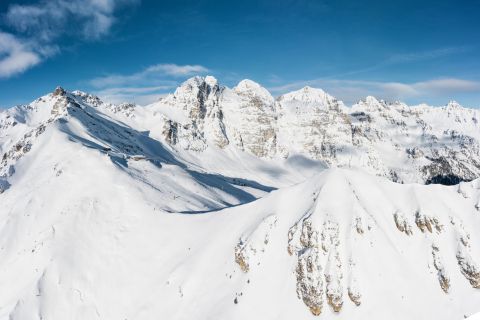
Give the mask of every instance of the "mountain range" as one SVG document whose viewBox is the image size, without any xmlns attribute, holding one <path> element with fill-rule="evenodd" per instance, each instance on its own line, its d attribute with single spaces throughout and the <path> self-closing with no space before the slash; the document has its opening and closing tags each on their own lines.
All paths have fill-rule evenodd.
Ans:
<svg viewBox="0 0 480 320">
<path fill-rule="evenodd" d="M 0 319 L 319 319 L 461 319 L 480 311 L 480 132 L 479 110 L 464 108 L 454 101 L 443 107 L 386 102 L 370 96 L 350 107 L 320 89 L 308 87 L 273 98 L 267 89 L 248 79 L 231 88 L 220 85 L 214 77 L 192 77 L 170 94 L 150 105 L 113 104 L 81 91 L 67 91 L 60 87 L 31 103 L 0 111 L 0 288 Z"/>
</svg>

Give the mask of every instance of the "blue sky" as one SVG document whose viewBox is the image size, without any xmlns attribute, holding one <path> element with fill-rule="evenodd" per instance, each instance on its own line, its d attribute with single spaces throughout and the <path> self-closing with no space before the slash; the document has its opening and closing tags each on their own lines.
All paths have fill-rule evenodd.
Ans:
<svg viewBox="0 0 480 320">
<path fill-rule="evenodd" d="M 322 88 L 349 104 L 368 95 L 391 100 L 442 105 L 453 99 L 467 106 L 480 108 L 480 0 L 470 1 L 312 1 L 300 0 L 214 1 L 92 0 L 4 1 L 0 1 L 0 108 L 28 102 L 60 85 L 70 90 L 78 89 L 94 93 L 116 102 L 124 100 L 147 103 L 174 89 L 180 83 L 192 75 L 213 75 L 229 87 L 246 78 L 259 82 L 276 95 L 308 85 Z"/>
</svg>

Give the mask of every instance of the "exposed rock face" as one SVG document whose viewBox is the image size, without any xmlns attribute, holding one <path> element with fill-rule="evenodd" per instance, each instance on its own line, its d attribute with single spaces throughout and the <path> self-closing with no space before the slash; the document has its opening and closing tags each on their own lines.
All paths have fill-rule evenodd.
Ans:
<svg viewBox="0 0 480 320">
<path fill-rule="evenodd" d="M 68 102 L 67 98 L 62 96 L 61 98 L 57 99 L 57 101 L 55 102 L 51 111 L 52 116 L 57 117 L 66 114 L 66 110 L 68 103 Z"/>
<path fill-rule="evenodd" d="M 267 247 L 271 231 L 275 228 L 277 221 L 277 217 L 273 215 L 267 217 L 257 226 L 256 226 L 254 231 L 248 235 L 243 236 L 238 242 L 235 248 L 235 261 L 243 272 L 248 273 L 252 267 L 253 268 L 260 264 L 260 259 Z"/>
<path fill-rule="evenodd" d="M 342 268 L 342 262 L 340 258 L 340 248 L 339 227 L 338 223 L 328 220 L 324 222 L 321 235 L 323 251 L 327 254 L 327 261 L 325 270 L 326 290 L 327 303 L 329 304 L 334 312 L 340 312 L 343 305 L 343 290 L 342 281 L 343 277 Z"/>
<path fill-rule="evenodd" d="M 349 287 L 348 290 L 348 295 L 350 299 L 356 306 L 360 306 L 361 304 L 361 294 L 353 287 Z"/>
<path fill-rule="evenodd" d="M 82 102 L 97 108 L 101 108 L 106 111 L 119 115 L 123 115 L 127 118 L 131 118 L 135 117 L 135 111 L 136 105 L 132 103 L 123 103 L 117 104 L 107 103 L 101 100 L 98 96 L 90 94 L 77 90 L 71 93 L 74 97 L 78 99 Z"/>
<path fill-rule="evenodd" d="M 63 96 L 67 93 L 66 92 L 62 87 L 59 86 L 54 90 L 53 95 L 54 96 Z"/>
<path fill-rule="evenodd" d="M 415 222 L 417 226 L 421 231 L 423 233 L 428 232 L 432 233 L 435 229 L 438 233 L 442 231 L 442 226 L 439 221 L 438 218 L 429 216 L 421 213 L 417 210 L 415 217 Z"/>
<path fill-rule="evenodd" d="M 245 253 L 246 246 L 245 245 L 242 241 L 239 241 L 239 242 L 235 248 L 235 261 L 239 266 L 242 271 L 246 273 L 249 271 L 249 267 L 248 258 Z"/>
<path fill-rule="evenodd" d="M 136 107 L 136 105 L 131 103 L 122 103 L 118 105 L 110 105 L 110 109 L 115 113 L 121 113 L 125 115 L 127 117 L 133 117 L 135 116 L 134 111 Z"/>
<path fill-rule="evenodd" d="M 309 252 L 302 253 L 299 257 L 296 269 L 297 293 L 298 298 L 302 300 L 307 307 L 308 307 L 312 314 L 317 316 L 321 314 L 323 305 L 323 281 L 321 277 L 321 268 L 318 261 L 318 249 L 314 249 Z"/>
<path fill-rule="evenodd" d="M 164 126 L 162 134 L 167 142 L 171 145 L 174 145 L 178 143 L 178 129 L 179 124 L 178 123 L 171 120 L 167 120 L 164 122 Z"/>
<path fill-rule="evenodd" d="M 72 96 L 73 95 L 79 98 L 84 102 L 94 107 L 99 107 L 103 105 L 104 103 L 99 97 L 94 95 L 77 90 L 76 90 L 72 92 Z"/>
<path fill-rule="evenodd" d="M 433 262 L 434 266 L 437 271 L 437 275 L 440 286 L 442 290 L 446 293 L 448 293 L 450 288 L 450 278 L 449 278 L 443 265 L 442 259 L 440 255 L 440 250 L 438 246 L 434 245 L 432 245 L 432 250 Z"/>
<path fill-rule="evenodd" d="M 297 288 L 297 295 L 310 310 L 312 314 L 317 316 L 321 314 L 323 306 L 324 285 L 322 268 L 320 258 L 318 232 L 312 226 L 311 220 L 306 219 L 301 222 L 300 230 L 298 230 L 298 224 L 294 225 L 289 232 L 289 243 L 288 252 L 294 252 L 297 256 L 296 278 Z"/>
<path fill-rule="evenodd" d="M 215 78 L 211 77 L 202 78 L 200 77 L 195 77 L 190 79 L 177 89 L 174 94 L 169 95 L 159 102 L 159 108 L 165 107 L 169 108 L 176 109 L 182 113 L 184 121 L 180 122 L 176 121 L 171 122 L 167 125 L 172 128 L 176 126 L 177 130 L 166 129 L 167 134 L 166 138 L 173 144 L 177 143 L 186 150 L 201 151 L 205 150 L 209 144 L 222 148 L 226 146 L 229 142 L 225 133 L 225 128 L 223 122 L 223 112 L 219 106 L 219 97 L 224 88 L 219 87 Z M 164 118 L 165 122 L 171 121 L 171 119 Z"/>
<path fill-rule="evenodd" d="M 351 145 L 351 127 L 347 114 L 343 112 L 344 105 L 333 97 L 325 93 L 323 90 L 306 87 L 301 90 L 286 94 L 278 98 L 279 113 L 278 128 L 279 126 L 278 141 L 278 150 L 280 154 L 286 157 L 291 153 L 303 153 L 314 159 L 322 160 L 330 164 L 334 164 L 337 160 L 337 156 L 346 146 Z"/>
<path fill-rule="evenodd" d="M 477 264 L 472 258 L 470 254 L 469 249 L 468 243 L 464 241 L 460 241 L 457 252 L 456 256 L 457 260 L 460 270 L 464 276 L 469 282 L 473 288 L 480 289 L 480 269 Z"/>
<path fill-rule="evenodd" d="M 398 212 L 397 212 L 395 213 L 394 214 L 394 218 L 397 229 L 401 232 L 403 232 L 408 235 L 412 235 L 412 229 L 410 224 L 406 218 L 402 213 Z"/>
<path fill-rule="evenodd" d="M 39 110 L 36 105 L 20 106 L 12 110 L 14 114 L 8 114 L 8 110 L 5 114 L 0 114 L 0 123 L 6 123 L 2 129 L 6 132 L 13 129 L 18 123 L 22 123 L 18 126 L 24 126 L 25 118 L 24 112 L 31 112 L 30 117 L 35 118 L 35 113 L 45 113 L 45 117 L 40 117 L 39 121 L 33 121 L 29 126 L 25 126 L 24 130 L 17 133 L 17 139 L 3 142 L 0 150 L 3 154 L 0 160 L 0 193 L 6 191 L 10 186 L 8 180 L 15 172 L 15 166 L 16 162 L 29 152 L 30 152 L 36 139 L 44 133 L 49 124 L 54 122 L 67 114 L 67 108 L 80 106 L 75 100 L 67 96 L 67 92 L 62 87 L 57 87 L 50 97 L 52 106 L 50 112 L 47 110 Z M 35 102 L 44 103 L 43 99 L 40 99 Z M 2 121 L 3 116 L 5 120 Z"/>
<path fill-rule="evenodd" d="M 314 220 L 310 217 L 306 217 L 301 221 L 292 226 L 288 233 L 288 245 L 287 250 L 290 255 L 296 255 L 297 261 L 296 271 L 297 295 L 311 311 L 315 315 L 320 315 L 322 311 L 324 300 L 330 306 L 333 312 L 337 313 L 341 311 L 344 303 L 344 291 L 343 286 L 344 278 L 342 270 L 343 266 L 340 256 L 340 236 L 338 223 L 328 220 L 324 221 L 323 225 L 318 229 Z M 361 295 L 358 289 L 355 279 L 350 269 L 350 283 L 348 286 L 348 295 L 355 305 L 360 305 L 360 301 Z"/>
<path fill-rule="evenodd" d="M 277 140 L 275 101 L 268 91 L 255 82 L 248 80 L 243 80 L 233 89 L 227 89 L 223 92 L 220 103 L 224 111 L 226 127 L 226 132 L 229 138 L 237 147 L 254 155 L 260 157 L 268 157 L 274 156 L 276 152 Z"/>
</svg>

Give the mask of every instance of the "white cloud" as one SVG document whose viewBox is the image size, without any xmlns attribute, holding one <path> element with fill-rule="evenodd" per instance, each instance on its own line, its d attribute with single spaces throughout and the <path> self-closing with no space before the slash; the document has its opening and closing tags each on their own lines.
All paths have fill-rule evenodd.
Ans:
<svg viewBox="0 0 480 320">
<path fill-rule="evenodd" d="M 23 5 L 15 4 L 10 6 L 5 16 L 6 22 L 18 32 L 36 35 L 45 40 L 51 40 L 56 38 L 64 33 L 76 33 L 79 31 L 84 37 L 88 39 L 92 38 L 96 39 L 107 34 L 115 21 L 114 12 L 118 7 L 127 3 L 136 2 L 131 0 L 43 0 L 36 4 Z"/>
<path fill-rule="evenodd" d="M 467 92 L 480 92 L 480 82 L 453 78 L 446 78 L 444 79 L 439 79 L 422 82 L 418 82 L 413 85 L 419 91 L 425 91 L 439 93 L 444 93 Z"/>
<path fill-rule="evenodd" d="M 380 90 L 384 90 L 386 96 L 397 98 L 405 97 L 414 96 L 418 95 L 419 93 L 415 87 L 415 85 L 408 84 L 395 82 L 388 82 L 384 83 L 372 83 L 373 86 L 378 86 Z"/>
<path fill-rule="evenodd" d="M 105 101 L 113 103 L 133 102 L 142 105 L 150 104 L 151 103 L 166 95 L 165 91 L 172 90 L 176 85 L 161 85 L 163 86 L 141 87 L 115 87 L 103 89 L 95 92 L 95 94 L 101 97 Z"/>
<path fill-rule="evenodd" d="M 465 52 L 469 50 L 470 48 L 466 46 L 462 46 L 460 47 L 449 47 L 436 49 L 428 51 L 400 54 L 393 55 L 383 62 L 384 65 L 394 64 L 398 64 L 412 62 L 428 60 L 448 56 Z"/>
<path fill-rule="evenodd" d="M 140 105 L 147 105 L 159 100 L 167 95 L 167 93 L 157 93 L 129 94 L 120 92 L 115 94 L 106 94 L 102 92 L 98 92 L 97 95 L 103 100 L 111 103 L 118 104 L 126 102 L 131 102 Z"/>
<path fill-rule="evenodd" d="M 116 10 L 123 5 L 136 3 L 140 0 L 42 0 L 37 3 L 28 5 L 12 4 L 4 15 L 4 26 L 11 28 L 12 32 L 8 33 L 0 31 L 2 37 L 0 45 L 0 77 L 8 77 L 20 73 L 36 65 L 46 58 L 60 51 L 57 42 L 62 35 L 78 35 L 87 40 L 96 40 L 108 34 L 116 20 L 115 15 Z"/>
<path fill-rule="evenodd" d="M 343 78 L 364 73 L 368 73 L 377 70 L 383 69 L 392 66 L 412 63 L 422 61 L 431 60 L 452 55 L 460 54 L 471 50 L 471 47 L 465 46 L 459 47 L 449 47 L 436 49 L 427 51 L 396 54 L 390 56 L 385 59 L 378 62 L 372 65 L 359 69 L 350 70 L 350 71 L 330 76 L 323 78 L 324 79 L 330 79 Z"/>
<path fill-rule="evenodd" d="M 25 43 L 8 33 L 0 32 L 0 77 L 4 78 L 24 71 L 29 68 L 41 62 L 41 56 L 30 48 L 28 44 Z"/>
<path fill-rule="evenodd" d="M 168 75 L 175 76 L 187 76 L 192 74 L 209 72 L 207 68 L 200 65 L 187 65 L 165 64 L 159 64 L 157 65 L 151 66 L 144 71 L 144 73 L 149 73 L 162 72 Z"/>
<path fill-rule="evenodd" d="M 460 94 L 480 92 L 480 81 L 475 81 L 453 78 L 442 78 L 410 83 L 369 81 L 355 80 L 331 79 L 316 79 L 304 81 L 299 81 L 279 86 L 269 88 L 273 93 L 280 94 L 306 86 L 312 86 L 322 88 L 339 99 L 349 104 L 353 103 L 369 95 L 375 96 L 379 98 L 391 101 L 398 100 L 409 100 L 413 99 L 417 100 L 421 99 L 425 100 L 439 98 L 451 99 Z"/>
<path fill-rule="evenodd" d="M 183 77 L 191 75 L 204 73 L 210 71 L 206 67 L 199 65 L 187 65 L 165 64 L 159 64 L 150 66 L 139 72 L 127 75 L 121 75 L 115 74 L 96 78 L 91 80 L 90 84 L 95 87 L 100 88 L 104 87 L 143 83 L 154 83 L 159 80 L 163 80 L 168 77 Z"/>
<path fill-rule="evenodd" d="M 179 85 L 179 80 L 190 76 L 207 73 L 209 69 L 200 65 L 157 64 L 148 67 L 138 72 L 130 74 L 116 74 L 99 77 L 92 79 L 87 83 L 96 89 L 96 94 L 106 101 L 116 103 L 128 101 L 140 104 L 146 104 L 154 102 Z"/>
<path fill-rule="evenodd" d="M 109 88 L 99 91 L 100 92 L 106 95 L 113 95 L 121 93 L 128 94 L 149 93 L 154 92 L 152 91 L 166 90 L 174 88 L 176 86 L 163 85 L 165 86 L 140 87 L 121 87 Z"/>
</svg>

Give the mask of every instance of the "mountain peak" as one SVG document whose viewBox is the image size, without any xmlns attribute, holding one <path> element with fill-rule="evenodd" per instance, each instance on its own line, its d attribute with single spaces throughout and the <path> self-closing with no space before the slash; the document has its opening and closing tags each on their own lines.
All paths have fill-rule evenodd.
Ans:
<svg viewBox="0 0 480 320">
<path fill-rule="evenodd" d="M 166 97 L 165 101 L 168 101 L 172 99 L 179 99 L 185 101 L 193 101 L 197 99 L 199 92 L 205 97 L 209 95 L 213 93 L 213 94 L 219 91 L 218 80 L 212 76 L 200 77 L 202 76 L 195 76 L 188 79 L 179 86 L 175 91 L 173 95 L 171 94 Z"/>
<path fill-rule="evenodd" d="M 332 102 L 337 100 L 334 97 L 330 95 L 323 90 L 319 88 L 315 88 L 308 86 L 306 86 L 298 90 L 290 92 L 279 97 L 279 101 L 299 101 L 307 103 L 327 103 Z"/>
<path fill-rule="evenodd" d="M 241 89 L 259 88 L 262 86 L 256 82 L 249 79 L 243 79 L 237 84 L 236 88 Z"/>
<path fill-rule="evenodd" d="M 370 112 L 375 112 L 380 111 L 388 107 L 384 100 L 380 100 L 375 97 L 370 95 L 358 101 L 353 107 L 354 108 L 360 107 L 362 110 L 366 110 Z"/>
<path fill-rule="evenodd" d="M 194 76 L 190 78 L 189 78 L 183 82 L 179 88 L 187 86 L 197 86 L 204 82 L 205 81 L 204 77 L 198 76 Z"/>
<path fill-rule="evenodd" d="M 61 86 L 57 86 L 53 93 L 54 96 L 63 96 L 67 93 L 66 92 Z"/>
<path fill-rule="evenodd" d="M 316 88 L 306 85 L 308 86 L 305 86 L 299 90 L 307 91 L 311 91 L 326 92 L 322 89 L 320 88 Z"/>
<path fill-rule="evenodd" d="M 271 103 L 273 103 L 274 99 L 268 90 L 263 87 L 259 84 L 253 81 L 248 79 L 244 79 L 238 83 L 236 87 L 232 88 L 237 94 L 253 96 L 258 97 L 262 99 Z"/>
<path fill-rule="evenodd" d="M 200 76 L 195 76 L 190 78 L 183 82 L 181 86 L 178 88 L 185 87 L 199 87 L 205 84 L 208 86 L 213 87 L 219 84 L 216 78 L 208 75 L 204 77 Z"/>
<path fill-rule="evenodd" d="M 205 77 L 204 80 L 206 84 L 212 87 L 218 85 L 218 80 L 214 77 L 209 75 Z"/>
<path fill-rule="evenodd" d="M 369 104 L 377 104 L 381 102 L 375 97 L 370 95 L 365 98 L 365 102 Z"/>
<path fill-rule="evenodd" d="M 457 101 L 453 100 L 451 100 L 446 106 L 447 108 L 454 109 L 458 109 L 463 108 Z"/>
</svg>

